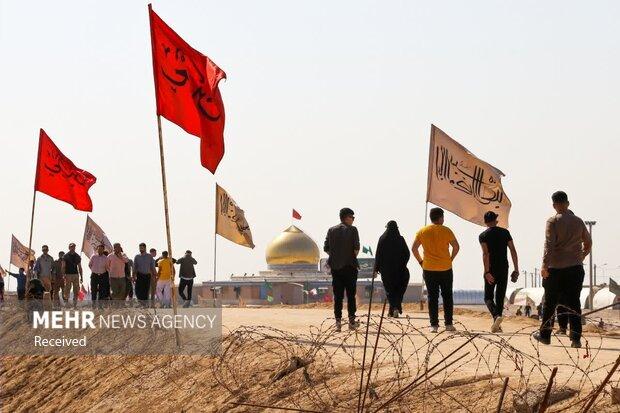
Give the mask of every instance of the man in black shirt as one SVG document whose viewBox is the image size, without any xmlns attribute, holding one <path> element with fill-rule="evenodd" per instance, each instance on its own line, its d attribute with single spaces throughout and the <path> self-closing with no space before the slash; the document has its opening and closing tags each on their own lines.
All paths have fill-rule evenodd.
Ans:
<svg viewBox="0 0 620 413">
<path fill-rule="evenodd" d="M 347 297 L 347 306 L 349 322 L 349 329 L 355 329 L 358 325 L 356 321 L 356 286 L 358 271 L 358 264 L 357 257 L 360 247 L 359 235 L 356 227 L 353 226 L 354 216 L 354 211 L 349 208 L 344 208 L 340 210 L 340 217 L 341 223 L 329 229 L 327 233 L 324 245 L 324 250 L 329 256 L 328 261 L 328 265 L 331 269 L 334 300 L 334 310 L 336 321 L 336 328 L 339 332 L 341 328 L 342 309 L 345 292 Z"/>
<path fill-rule="evenodd" d="M 69 243 L 69 252 L 64 255 L 63 259 L 65 263 L 65 290 L 63 300 L 68 304 L 71 291 L 73 289 L 73 307 L 77 308 L 78 297 L 80 289 L 80 286 L 83 282 L 83 278 L 80 255 L 75 252 L 76 243 Z"/>
<path fill-rule="evenodd" d="M 187 249 L 185 256 L 175 261 L 175 263 L 180 265 L 179 278 L 180 278 L 178 290 L 180 296 L 184 301 L 183 307 L 186 308 L 191 307 L 193 282 L 196 275 L 194 266 L 197 265 L 197 261 L 192 256 L 192 252 Z M 187 295 L 185 295 L 185 290 L 187 290 Z"/>
<path fill-rule="evenodd" d="M 485 302 L 494 320 L 491 330 L 494 333 L 501 332 L 501 326 L 504 300 L 507 287 L 509 266 L 507 256 L 507 249 L 509 249 L 511 254 L 514 270 L 511 277 L 513 283 L 517 281 L 519 273 L 518 264 L 518 257 L 510 232 L 506 229 L 497 226 L 497 214 L 491 211 L 484 214 L 484 221 L 488 228 L 480 234 L 479 239 L 483 254 L 484 273 L 485 285 Z"/>
</svg>

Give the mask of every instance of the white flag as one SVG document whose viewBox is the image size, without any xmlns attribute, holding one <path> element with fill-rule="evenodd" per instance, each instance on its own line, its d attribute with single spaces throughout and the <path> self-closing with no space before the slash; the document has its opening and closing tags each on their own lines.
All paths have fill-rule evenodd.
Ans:
<svg viewBox="0 0 620 413">
<path fill-rule="evenodd" d="M 107 251 L 112 252 L 113 248 L 112 245 L 104 231 L 87 215 L 87 219 L 84 233 L 82 249 L 86 256 L 90 258 L 95 253 L 98 246 L 103 244 Z"/>
<path fill-rule="evenodd" d="M 247 247 L 254 248 L 251 231 L 243 211 L 223 188 L 216 184 L 216 233 L 233 242 Z"/>
<path fill-rule="evenodd" d="M 11 250 L 11 254 L 10 263 L 14 265 L 18 268 L 24 268 L 24 271 L 28 269 L 29 254 L 28 253 L 29 249 L 25 246 L 12 234 Z M 35 260 L 35 255 L 34 250 L 30 249 L 30 260 Z"/>
<path fill-rule="evenodd" d="M 465 148 L 438 128 L 432 125 L 429 157 L 427 201 L 446 209 L 466 220 L 484 226 L 484 213 L 492 211 L 499 215 L 498 222 L 501 227 L 507 228 L 511 203 L 504 191 L 501 184 L 501 177 L 505 175 L 498 169 L 479 159 Z"/>
</svg>

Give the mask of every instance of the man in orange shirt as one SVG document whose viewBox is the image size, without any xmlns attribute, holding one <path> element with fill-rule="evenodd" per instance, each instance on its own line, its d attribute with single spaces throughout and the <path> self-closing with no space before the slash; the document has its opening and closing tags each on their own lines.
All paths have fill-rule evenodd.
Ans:
<svg viewBox="0 0 620 413">
<path fill-rule="evenodd" d="M 412 247 L 413 254 L 423 270 L 423 277 L 426 284 L 428 296 L 428 309 L 432 333 L 437 333 L 439 324 L 438 316 L 439 298 L 440 290 L 443 301 L 445 327 L 446 331 L 455 331 L 453 324 L 453 295 L 452 291 L 453 279 L 452 263 L 459 251 L 460 247 L 452 231 L 444 225 L 444 211 L 440 208 L 432 208 L 430 212 L 431 225 L 426 226 L 419 230 Z M 419 249 L 422 245 L 424 256 L 420 256 Z"/>
</svg>

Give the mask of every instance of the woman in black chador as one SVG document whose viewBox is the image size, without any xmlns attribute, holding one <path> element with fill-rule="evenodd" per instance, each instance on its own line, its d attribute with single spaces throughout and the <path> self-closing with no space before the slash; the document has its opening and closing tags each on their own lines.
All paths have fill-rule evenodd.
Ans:
<svg viewBox="0 0 620 413">
<path fill-rule="evenodd" d="M 402 301 L 409 282 L 410 276 L 407 266 L 410 257 L 410 253 L 407 245 L 404 239 L 400 234 L 396 221 L 389 221 L 386 226 L 386 230 L 379 240 L 377 245 L 374 270 L 375 274 L 379 271 L 386 292 L 389 305 L 389 316 L 398 317 L 402 312 Z"/>
</svg>

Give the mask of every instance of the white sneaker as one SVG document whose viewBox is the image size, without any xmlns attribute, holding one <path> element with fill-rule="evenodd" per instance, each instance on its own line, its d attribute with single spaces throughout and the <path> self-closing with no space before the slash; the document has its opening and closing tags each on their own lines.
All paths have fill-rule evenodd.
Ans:
<svg viewBox="0 0 620 413">
<path fill-rule="evenodd" d="M 503 317 L 501 316 L 497 316 L 499 317 L 496 317 L 492 325 L 491 330 L 492 333 L 496 333 L 500 331 L 501 327 L 501 324 L 503 320 Z"/>
<path fill-rule="evenodd" d="M 445 331 L 452 332 L 456 331 L 456 328 L 452 325 L 446 325 L 445 327 Z"/>
<path fill-rule="evenodd" d="M 431 333 L 438 333 L 438 327 L 436 326 L 430 326 L 429 331 Z"/>
</svg>

